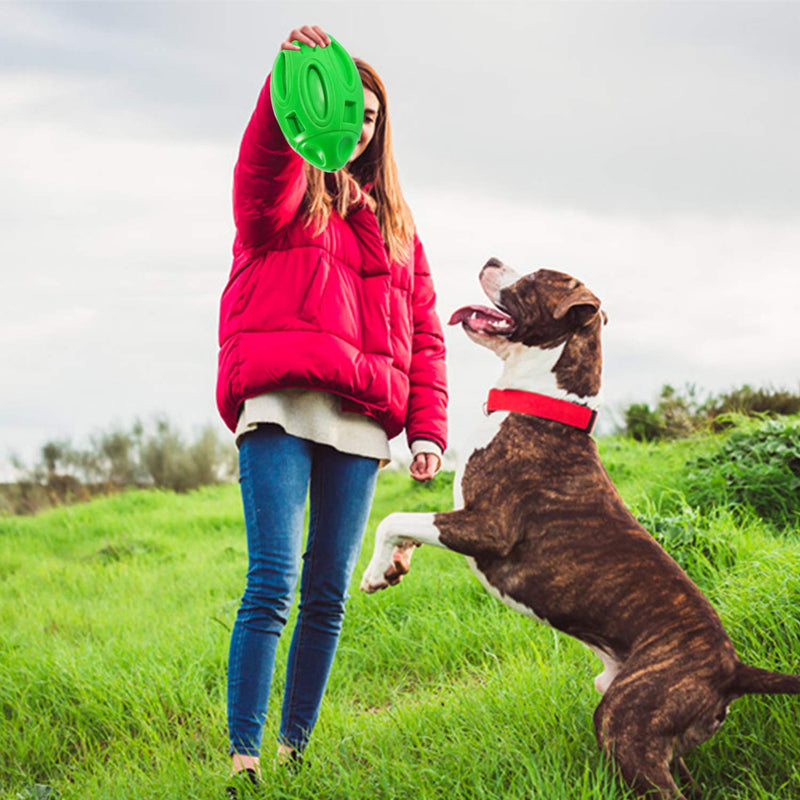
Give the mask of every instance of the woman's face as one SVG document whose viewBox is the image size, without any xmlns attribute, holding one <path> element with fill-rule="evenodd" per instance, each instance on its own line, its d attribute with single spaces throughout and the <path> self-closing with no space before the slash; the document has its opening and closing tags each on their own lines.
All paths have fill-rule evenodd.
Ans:
<svg viewBox="0 0 800 800">
<path fill-rule="evenodd" d="M 380 104 L 378 99 L 374 92 L 365 88 L 364 91 L 364 119 L 360 138 L 352 155 L 349 164 L 356 160 L 366 149 L 373 137 L 380 108 Z"/>
</svg>

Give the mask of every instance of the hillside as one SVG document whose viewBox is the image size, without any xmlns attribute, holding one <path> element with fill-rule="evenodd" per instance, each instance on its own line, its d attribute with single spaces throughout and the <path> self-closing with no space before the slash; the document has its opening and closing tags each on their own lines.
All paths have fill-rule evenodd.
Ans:
<svg viewBox="0 0 800 800">
<path fill-rule="evenodd" d="M 226 779 L 225 671 L 230 630 L 244 583 L 246 551 L 237 485 L 224 485 L 187 494 L 135 491 L 29 517 L 0 517 L 0 800 L 54 796 L 36 785 L 53 787 L 63 800 L 221 798 Z M 592 728 L 592 712 L 599 699 L 591 683 L 602 665 L 580 644 L 512 612 L 483 592 L 459 556 L 425 547 L 415 555 L 412 572 L 397 588 L 368 597 L 355 589 L 369 557 L 375 524 L 388 512 L 449 509 L 452 473 L 421 487 L 402 474 L 383 472 L 329 689 L 308 755 L 309 767 L 293 781 L 276 774 L 276 796 L 291 798 L 449 800 L 473 798 L 612 799 L 629 797 L 600 759 Z M 616 438 L 600 439 L 601 454 L 624 499 L 684 565 L 712 600 L 743 659 L 759 666 L 800 673 L 800 531 L 791 516 L 779 522 L 731 499 L 731 480 L 720 502 L 686 500 L 704 480 L 698 457 L 713 455 L 730 434 L 646 445 Z M 737 701 L 720 733 L 686 759 L 709 798 L 786 800 L 800 796 L 799 698 L 761 697 Z M 272 702 L 265 735 L 267 765 L 277 727 L 278 702 Z M 275 698 L 284 683 L 280 668 L 272 685 Z M 278 664 L 284 661 L 289 637 L 283 637 Z"/>
</svg>

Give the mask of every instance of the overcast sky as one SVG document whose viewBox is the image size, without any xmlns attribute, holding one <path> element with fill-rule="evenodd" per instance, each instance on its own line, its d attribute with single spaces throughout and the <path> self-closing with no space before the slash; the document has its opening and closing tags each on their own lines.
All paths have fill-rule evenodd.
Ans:
<svg viewBox="0 0 800 800">
<path fill-rule="evenodd" d="M 282 39 L 301 23 L 319 24 L 378 70 L 386 83 L 401 181 L 433 268 L 442 319 L 462 305 L 483 300 L 476 274 L 493 255 L 525 272 L 545 266 L 574 274 L 601 298 L 610 321 L 605 330 L 605 430 L 631 401 L 653 402 L 664 382 L 717 392 L 748 384 L 800 390 L 800 101 L 800 3 L 754 2 L 298 2 L 24 2 L 0 2 L 0 459 L 12 450 L 30 459 L 49 437 L 83 439 L 91 432 L 164 413 L 188 433 L 209 421 L 223 430 L 214 405 L 218 300 L 229 272 L 232 237 L 231 176 L 241 134 Z M 453 328 L 448 333 L 452 447 L 467 433 L 499 368 L 493 359 Z"/>
</svg>

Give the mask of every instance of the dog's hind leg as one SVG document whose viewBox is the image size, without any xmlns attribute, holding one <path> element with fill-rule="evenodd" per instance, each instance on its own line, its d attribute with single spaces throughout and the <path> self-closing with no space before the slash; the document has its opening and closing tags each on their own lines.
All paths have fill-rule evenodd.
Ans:
<svg viewBox="0 0 800 800">
<path fill-rule="evenodd" d="M 699 785 L 682 758 L 677 758 L 675 761 L 681 781 L 690 788 L 685 792 L 691 800 L 700 800 L 701 795 Z"/>
<path fill-rule="evenodd" d="M 670 771 L 674 748 L 673 741 L 656 730 L 653 717 L 632 705 L 621 693 L 614 691 L 613 684 L 595 711 L 594 718 L 596 736 L 601 750 L 611 763 L 615 765 L 624 781 L 640 796 L 665 800 L 687 800 L 676 783 Z"/>
</svg>

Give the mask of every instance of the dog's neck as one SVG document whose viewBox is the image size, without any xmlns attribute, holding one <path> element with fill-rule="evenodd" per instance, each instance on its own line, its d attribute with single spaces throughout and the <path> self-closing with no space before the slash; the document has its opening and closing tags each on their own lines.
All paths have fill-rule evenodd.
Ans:
<svg viewBox="0 0 800 800">
<path fill-rule="evenodd" d="M 516 343 L 508 348 L 505 354 L 503 371 L 495 388 L 531 392 L 584 405 L 594 410 L 600 406 L 601 373 L 600 334 L 600 320 L 572 335 L 567 341 L 557 347 L 549 348 L 534 347 Z"/>
</svg>

